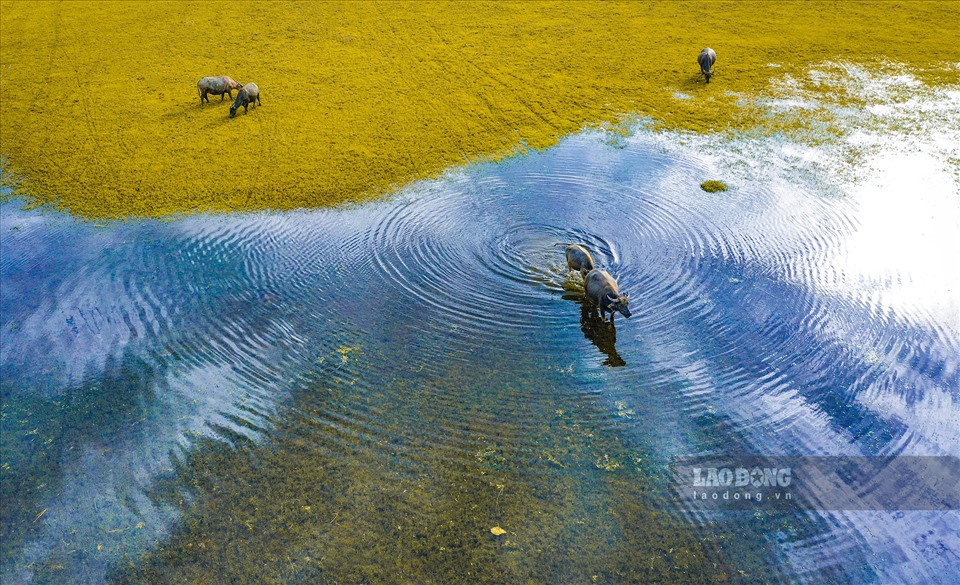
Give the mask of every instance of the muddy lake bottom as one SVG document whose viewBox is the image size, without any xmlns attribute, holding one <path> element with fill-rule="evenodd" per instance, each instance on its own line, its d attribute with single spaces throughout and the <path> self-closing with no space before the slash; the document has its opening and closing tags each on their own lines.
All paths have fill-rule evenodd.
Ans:
<svg viewBox="0 0 960 585">
<path fill-rule="evenodd" d="M 957 176 L 915 150 L 907 173 L 894 165 L 868 177 L 840 177 L 825 153 L 817 166 L 776 140 L 711 149 L 697 139 L 677 140 L 639 128 L 627 137 L 589 131 L 542 152 L 464 169 L 415 185 L 382 202 L 338 210 L 181 217 L 171 221 L 86 222 L 5 203 L 0 226 L 2 292 L 3 578 L 5 583 L 169 582 L 235 583 L 488 582 L 590 583 L 657 582 L 954 582 L 960 568 L 958 511 L 703 509 L 679 506 L 668 466 L 676 457 L 748 454 L 771 456 L 943 456 L 960 452 L 956 283 Z M 561 242 L 583 242 L 629 295 L 633 318 L 604 323 L 584 303 L 579 276 L 567 273 Z M 706 179 L 723 179 L 732 190 L 707 194 L 698 187 Z M 882 162 L 898 142 L 891 139 L 874 157 Z M 920 180 L 924 196 L 904 199 Z"/>
</svg>

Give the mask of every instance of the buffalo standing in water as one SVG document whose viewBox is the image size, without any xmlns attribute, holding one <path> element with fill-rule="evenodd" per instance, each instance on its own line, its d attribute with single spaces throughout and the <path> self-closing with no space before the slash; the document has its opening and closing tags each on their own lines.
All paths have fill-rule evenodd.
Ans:
<svg viewBox="0 0 960 585">
<path fill-rule="evenodd" d="M 710 48 L 704 48 L 698 56 L 698 63 L 702 72 L 708 84 L 712 75 L 712 70 L 713 66 L 716 61 L 716 54 L 714 50 Z"/>
<path fill-rule="evenodd" d="M 586 274 L 595 268 L 595 263 L 590 252 L 584 246 L 577 244 L 567 244 L 565 255 L 569 270 L 580 272 L 581 276 L 585 278 Z"/>
<path fill-rule="evenodd" d="M 610 313 L 610 321 L 613 325 L 614 313 L 619 312 L 628 318 L 633 314 L 628 309 L 629 295 L 620 295 L 616 280 L 608 272 L 598 269 L 593 269 L 586 275 L 585 294 L 599 308 L 601 319 L 605 316 L 606 311 Z"/>
<path fill-rule="evenodd" d="M 259 95 L 259 87 L 253 82 L 245 84 L 239 92 L 237 97 L 230 109 L 230 118 L 234 118 L 236 111 L 242 106 L 244 108 L 246 114 L 248 111 L 248 105 L 255 103 L 262 106 Z"/>
<path fill-rule="evenodd" d="M 239 83 L 227 76 L 208 76 L 199 80 L 197 86 L 201 101 L 201 105 L 205 101 L 209 103 L 208 94 L 221 95 L 221 101 L 223 101 L 223 95 L 227 93 L 232 100 L 232 89 L 241 90 L 243 85 Z"/>
</svg>

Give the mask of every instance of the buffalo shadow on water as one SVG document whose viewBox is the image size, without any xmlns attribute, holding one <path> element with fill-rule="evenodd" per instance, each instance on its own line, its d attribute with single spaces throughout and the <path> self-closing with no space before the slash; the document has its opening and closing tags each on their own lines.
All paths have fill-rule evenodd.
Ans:
<svg viewBox="0 0 960 585">
<path fill-rule="evenodd" d="M 616 348 L 617 331 L 613 319 L 608 321 L 601 316 L 596 306 L 581 293 L 569 292 L 561 297 L 565 300 L 569 300 L 578 304 L 580 308 L 580 326 L 585 338 L 597 347 L 597 349 L 607 357 L 601 364 L 610 367 L 621 367 L 626 365 L 626 361 L 621 357 Z"/>
</svg>

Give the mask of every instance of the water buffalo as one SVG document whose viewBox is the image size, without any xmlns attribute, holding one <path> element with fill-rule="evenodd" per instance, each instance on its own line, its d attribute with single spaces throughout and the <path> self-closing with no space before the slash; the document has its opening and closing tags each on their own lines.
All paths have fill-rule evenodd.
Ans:
<svg viewBox="0 0 960 585">
<path fill-rule="evenodd" d="M 227 76 L 208 76 L 199 80 L 197 86 L 201 101 L 201 105 L 205 101 L 209 103 L 208 94 L 220 95 L 223 102 L 223 94 L 228 94 L 231 99 L 233 99 L 232 90 L 239 90 L 244 86 Z"/>
<path fill-rule="evenodd" d="M 708 84 L 712 75 L 712 70 L 713 66 L 716 61 L 716 54 L 714 50 L 710 48 L 704 48 L 698 56 L 698 63 L 705 78 Z"/>
<path fill-rule="evenodd" d="M 567 244 L 565 252 L 566 260 L 570 271 L 576 271 L 580 272 L 581 276 L 585 277 L 587 273 L 595 268 L 595 263 L 590 252 L 584 246 L 577 244 Z"/>
<path fill-rule="evenodd" d="M 614 314 L 618 311 L 628 318 L 632 315 L 628 307 L 629 295 L 621 295 L 616 281 L 608 272 L 598 269 L 593 269 L 586 276 L 585 292 L 587 297 L 598 306 L 602 319 L 606 312 L 610 312 L 610 320 L 613 324 Z"/>
<path fill-rule="evenodd" d="M 238 93 L 237 97 L 230 109 L 230 118 L 234 118 L 236 112 L 241 106 L 244 107 L 245 113 L 248 111 L 248 105 L 254 103 L 261 105 L 258 86 L 254 83 L 251 82 L 244 85 L 242 89 Z"/>
</svg>

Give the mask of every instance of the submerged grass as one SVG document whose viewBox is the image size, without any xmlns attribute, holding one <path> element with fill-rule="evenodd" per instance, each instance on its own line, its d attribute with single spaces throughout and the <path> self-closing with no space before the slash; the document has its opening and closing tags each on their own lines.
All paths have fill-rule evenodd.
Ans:
<svg viewBox="0 0 960 585">
<path fill-rule="evenodd" d="M 558 392 L 536 393 L 543 399 L 530 401 L 522 421 L 505 414 L 502 406 L 545 383 L 543 376 L 530 376 L 523 362 L 508 386 L 502 373 L 452 365 L 441 383 L 461 389 L 467 405 L 473 396 L 482 401 L 470 406 L 494 418 L 503 437 L 514 437 L 531 422 L 538 439 L 536 449 L 520 447 L 515 441 L 483 442 L 459 457 L 424 446 L 417 432 L 400 431 L 382 446 L 371 445 L 363 436 L 326 426 L 329 404 L 356 405 L 359 398 L 349 385 L 327 376 L 295 393 L 296 414 L 278 417 L 270 441 L 258 446 L 239 434 L 231 444 L 206 439 L 175 465 L 176 472 L 153 496 L 183 510 L 184 519 L 162 547 L 114 566 L 108 582 L 119 584 L 158 583 L 613 583 L 646 582 L 678 583 L 737 582 L 741 573 L 772 562 L 762 529 L 739 537 L 725 521 L 695 529 L 665 511 L 656 470 L 648 453 L 626 447 L 618 436 L 629 424 L 602 433 L 581 422 L 591 407 L 579 397 Z M 396 348 L 387 349 L 396 375 L 384 397 L 396 403 L 378 405 L 388 418 L 413 408 L 424 425 L 441 425 L 440 412 L 414 399 L 423 389 L 416 364 L 396 362 Z M 382 375 L 385 364 L 374 349 L 357 362 L 343 382 L 357 374 Z"/>
<path fill-rule="evenodd" d="M 763 126 L 787 132 L 797 119 L 768 120 L 752 102 L 774 77 L 800 76 L 810 64 L 836 59 L 871 65 L 886 60 L 905 64 L 923 83 L 953 82 L 957 71 L 948 65 L 960 16 L 954 2 L 826 2 L 460 3 L 2 2 L 0 71 L 3 181 L 30 197 L 86 217 L 164 216 L 181 212 L 300 208 L 357 202 L 377 197 L 413 180 L 437 175 L 450 166 L 553 145 L 561 137 L 591 125 L 616 124 L 629 114 L 650 117 L 658 127 L 697 131 L 745 130 Z M 229 121 L 227 102 L 200 106 L 195 85 L 200 76 L 221 74 L 259 83 L 264 105 Z M 697 74 L 696 56 L 705 45 L 717 49 L 718 59 L 713 83 L 705 84 Z"/>
</svg>

